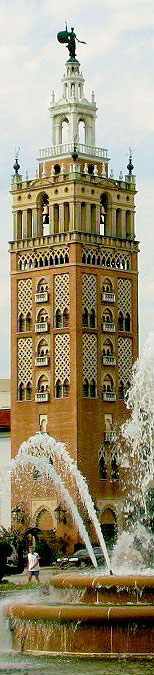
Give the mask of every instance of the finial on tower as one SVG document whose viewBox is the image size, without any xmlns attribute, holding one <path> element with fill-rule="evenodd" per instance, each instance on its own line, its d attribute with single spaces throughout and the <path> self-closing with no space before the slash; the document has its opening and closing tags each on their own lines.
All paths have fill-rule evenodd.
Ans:
<svg viewBox="0 0 154 675">
<path fill-rule="evenodd" d="M 132 172 L 134 168 L 134 166 L 132 162 L 132 151 L 130 147 L 129 149 L 129 162 L 127 166 L 128 172 L 129 170 L 129 174 L 131 177 L 132 173 Z"/>
<path fill-rule="evenodd" d="M 18 160 L 19 153 L 20 149 L 20 146 L 17 151 L 17 149 L 15 149 L 15 162 L 13 166 L 14 170 L 15 170 L 15 174 L 17 175 L 20 168 L 20 166 Z"/>
<path fill-rule="evenodd" d="M 62 31 L 58 32 L 57 37 L 58 41 L 61 43 L 66 43 L 66 45 L 69 51 L 70 59 L 71 60 L 75 60 L 76 54 L 76 44 L 75 40 L 76 40 L 81 43 L 86 44 L 84 41 L 80 41 L 77 37 L 74 31 L 74 29 L 72 26 L 71 31 L 70 33 L 67 28 L 67 24 L 66 22 L 65 31 Z"/>
</svg>

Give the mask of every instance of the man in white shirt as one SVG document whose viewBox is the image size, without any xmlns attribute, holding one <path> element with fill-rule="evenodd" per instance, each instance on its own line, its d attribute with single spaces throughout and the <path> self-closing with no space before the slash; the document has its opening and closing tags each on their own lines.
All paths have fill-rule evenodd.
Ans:
<svg viewBox="0 0 154 675">
<path fill-rule="evenodd" d="M 37 582 L 39 582 L 39 562 L 40 558 L 37 552 L 35 552 L 34 546 L 32 546 L 30 547 L 30 551 L 28 554 L 28 570 L 29 582 L 31 582 L 33 576 L 36 577 Z"/>
</svg>

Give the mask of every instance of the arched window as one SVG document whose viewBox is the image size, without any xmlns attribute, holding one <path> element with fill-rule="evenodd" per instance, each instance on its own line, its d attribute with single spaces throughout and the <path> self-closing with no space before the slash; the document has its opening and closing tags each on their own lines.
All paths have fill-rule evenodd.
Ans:
<svg viewBox="0 0 154 675">
<path fill-rule="evenodd" d="M 90 328 L 95 328 L 95 310 L 93 309 L 91 309 L 90 316 Z"/>
<path fill-rule="evenodd" d="M 39 280 L 37 287 L 37 292 L 40 293 L 48 292 L 48 285 L 43 277 L 41 280 Z"/>
<path fill-rule="evenodd" d="M 66 378 L 63 385 L 63 397 L 69 397 L 70 390 L 69 383 L 68 379 Z"/>
<path fill-rule="evenodd" d="M 87 264 L 91 264 L 91 259 L 90 254 L 88 254 L 87 259 Z"/>
<path fill-rule="evenodd" d="M 95 381 L 93 378 L 90 384 L 90 396 L 91 398 L 95 398 L 96 396 L 96 386 Z"/>
<path fill-rule="evenodd" d="M 86 204 L 87 203 L 83 202 L 81 204 L 81 229 L 82 231 L 86 231 Z"/>
<path fill-rule="evenodd" d="M 69 211 L 69 204 L 70 203 L 66 202 L 64 204 L 64 231 L 67 232 L 69 231 L 69 220 L 70 216 Z"/>
<path fill-rule="evenodd" d="M 111 376 L 107 374 L 104 379 L 103 384 L 103 391 L 108 392 L 113 391 L 113 380 Z"/>
<path fill-rule="evenodd" d="M 127 312 L 125 319 L 125 331 L 130 332 L 130 314 Z"/>
<path fill-rule="evenodd" d="M 110 310 L 107 308 L 106 308 L 103 313 L 103 322 L 108 323 L 106 324 L 110 323 L 113 323 L 113 316 L 111 310 Z"/>
<path fill-rule="evenodd" d="M 61 313 L 59 309 L 57 309 L 56 314 L 56 328 L 61 328 L 62 326 L 62 317 Z"/>
<path fill-rule="evenodd" d="M 30 312 L 28 312 L 26 318 L 26 331 L 31 331 L 32 327 L 32 323 L 31 316 Z"/>
<path fill-rule="evenodd" d="M 116 235 L 117 237 L 121 237 L 122 233 L 121 226 L 121 209 L 116 209 Z"/>
<path fill-rule="evenodd" d="M 79 142 L 80 144 L 84 144 L 86 143 L 85 136 L 86 129 L 85 128 L 85 122 L 83 120 L 79 120 L 78 127 L 78 134 Z"/>
<path fill-rule="evenodd" d="M 128 209 L 126 212 L 126 237 L 129 238 L 131 237 L 131 213 Z"/>
<path fill-rule="evenodd" d="M 60 256 L 60 264 L 64 264 L 64 258 L 62 254 Z"/>
<path fill-rule="evenodd" d="M 95 204 L 91 204 L 91 232 L 95 233 L 96 231 L 96 206 Z"/>
<path fill-rule="evenodd" d="M 20 332 L 24 332 L 25 330 L 25 318 L 23 314 L 21 313 L 19 317 L 18 324 L 18 331 Z"/>
<path fill-rule="evenodd" d="M 124 399 L 124 386 L 123 381 L 120 381 L 118 389 L 118 398 L 122 400 Z"/>
<path fill-rule="evenodd" d="M 22 238 L 22 212 L 23 211 L 19 210 L 17 212 L 17 240 L 23 239 Z"/>
<path fill-rule="evenodd" d="M 49 322 L 48 321 L 48 315 L 45 309 L 46 308 L 42 308 L 39 312 L 38 314 L 37 321 L 39 323 Z"/>
<path fill-rule="evenodd" d="M 86 256 L 87 255 L 83 254 L 82 259 L 82 263 L 85 264 L 86 262 Z"/>
<path fill-rule="evenodd" d="M 46 235 L 49 234 L 49 201 L 48 194 L 44 192 L 41 192 L 38 196 L 37 204 L 38 214 L 38 233 L 37 231 L 38 236 Z"/>
<path fill-rule="evenodd" d="M 106 480 L 107 478 L 107 468 L 106 453 L 104 452 L 102 452 L 99 462 L 99 469 L 100 477 L 102 480 Z"/>
<path fill-rule="evenodd" d="M 55 391 L 56 395 L 56 398 L 61 398 L 62 396 L 62 387 L 60 379 L 58 379 L 56 383 L 56 393 Z"/>
<path fill-rule="evenodd" d="M 103 354 L 105 355 L 109 355 L 113 354 L 113 345 L 111 341 L 112 340 L 106 339 L 103 345 Z"/>
<path fill-rule="evenodd" d="M 54 212 L 54 234 L 59 233 L 59 206 L 58 204 L 54 204 L 53 210 Z"/>
<path fill-rule="evenodd" d="M 32 400 L 32 387 L 30 382 L 29 381 L 26 387 L 26 400 Z"/>
<path fill-rule="evenodd" d="M 118 317 L 118 328 L 119 330 L 123 330 L 123 322 L 124 324 L 123 318 L 123 314 L 120 310 Z"/>
<path fill-rule="evenodd" d="M 100 234 L 106 236 L 107 232 L 107 220 L 109 201 L 109 197 L 107 193 L 103 193 L 101 196 L 100 203 Z"/>
<path fill-rule="evenodd" d="M 86 377 L 83 382 L 83 397 L 88 397 L 89 390 L 88 381 Z"/>
<path fill-rule="evenodd" d="M 48 379 L 46 375 L 41 375 L 41 376 L 38 381 L 38 392 L 45 392 L 49 391 L 49 386 Z"/>
<path fill-rule="evenodd" d="M 69 122 L 67 118 L 63 120 L 61 127 L 61 131 L 60 136 L 61 136 L 60 141 L 60 143 L 65 144 L 67 144 L 69 141 Z"/>
<path fill-rule="evenodd" d="M 28 209 L 27 212 L 27 238 L 31 238 L 32 236 L 32 209 Z"/>
<path fill-rule="evenodd" d="M 111 480 L 113 481 L 117 481 L 119 478 L 119 469 L 118 465 L 117 458 L 116 454 L 113 454 L 111 460 Z"/>
<path fill-rule="evenodd" d="M 48 354 L 48 344 L 45 339 L 43 339 L 39 342 L 38 347 L 38 354 L 39 356 L 43 356 L 47 354 Z"/>
<path fill-rule="evenodd" d="M 68 310 L 66 307 L 63 313 L 63 327 L 68 327 L 69 325 L 69 315 Z"/>
<path fill-rule="evenodd" d="M 23 383 L 21 383 L 19 387 L 18 394 L 19 401 L 21 401 L 25 400 L 25 388 Z"/>
<path fill-rule="evenodd" d="M 88 327 L 88 312 L 86 308 L 84 308 L 82 316 L 82 323 L 84 327 Z"/>
</svg>

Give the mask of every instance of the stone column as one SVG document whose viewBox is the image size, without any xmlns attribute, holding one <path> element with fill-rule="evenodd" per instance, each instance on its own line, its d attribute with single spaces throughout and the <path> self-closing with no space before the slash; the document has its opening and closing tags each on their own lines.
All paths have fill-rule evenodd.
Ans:
<svg viewBox="0 0 154 675">
<path fill-rule="evenodd" d="M 96 234 L 100 234 L 100 207 L 97 203 L 96 206 Z"/>
<path fill-rule="evenodd" d="M 115 237 L 116 235 L 116 209 L 114 208 L 112 208 L 111 217 L 111 236 Z"/>
<path fill-rule="evenodd" d="M 75 229 L 79 231 L 81 231 L 81 204 L 80 202 L 76 202 L 75 207 Z"/>
<path fill-rule="evenodd" d="M 59 232 L 64 232 L 64 205 L 63 203 L 59 205 Z"/>
<path fill-rule="evenodd" d="M 133 211 L 132 210 L 130 214 L 131 222 L 131 238 L 134 238 L 134 217 L 135 215 Z"/>
<path fill-rule="evenodd" d="M 13 215 L 13 236 L 14 240 L 17 240 L 17 212 L 14 212 Z"/>
<path fill-rule="evenodd" d="M 69 230 L 72 231 L 75 229 L 75 219 L 74 204 L 73 202 L 70 202 L 70 217 Z"/>
</svg>

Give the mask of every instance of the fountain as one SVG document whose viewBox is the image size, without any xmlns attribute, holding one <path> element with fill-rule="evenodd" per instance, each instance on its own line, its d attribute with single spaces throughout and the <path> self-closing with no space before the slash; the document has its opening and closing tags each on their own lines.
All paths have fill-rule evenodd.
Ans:
<svg viewBox="0 0 154 675">
<path fill-rule="evenodd" d="M 112 563 L 114 573 L 110 576 L 111 566 L 95 511 L 85 479 L 81 475 L 63 444 L 57 443 L 46 434 L 37 434 L 22 445 L 12 467 L 20 464 L 31 463 L 42 468 L 54 481 L 71 510 L 74 520 L 89 551 L 93 565 L 97 565 L 88 536 L 73 500 L 62 480 L 64 473 L 69 471 L 76 483 L 82 503 L 86 506 L 104 554 L 107 567 L 106 574 L 102 574 L 100 569 L 90 573 L 52 574 L 51 587 L 57 591 L 56 602 L 48 604 L 16 604 L 8 606 L 4 611 L 9 619 L 15 649 L 38 655 L 45 654 L 53 657 L 57 656 L 101 659 L 122 657 L 144 659 L 154 659 L 154 576 L 151 569 L 145 569 L 146 554 L 151 544 L 151 538 L 142 523 L 133 525 L 131 532 L 124 532 L 115 546 Z M 126 451 L 122 458 L 123 466 L 129 468 L 133 462 L 138 468 L 137 477 L 128 492 L 128 498 L 125 511 L 127 521 L 133 516 L 136 498 L 138 506 L 137 513 L 142 502 L 142 510 L 146 515 L 146 489 L 153 477 L 154 458 L 153 453 L 154 413 L 153 399 L 154 367 L 151 374 L 154 341 L 150 339 L 144 351 L 143 359 L 135 365 L 132 385 L 128 398 L 128 404 L 132 411 L 132 416 L 122 430 L 126 443 Z M 129 569 L 133 563 L 133 572 Z M 122 568 L 119 574 L 120 561 Z"/>
</svg>

